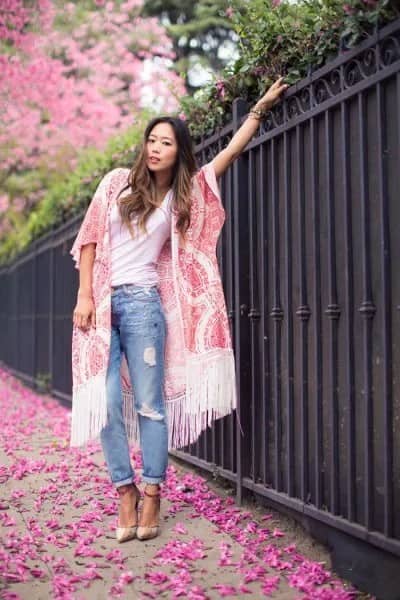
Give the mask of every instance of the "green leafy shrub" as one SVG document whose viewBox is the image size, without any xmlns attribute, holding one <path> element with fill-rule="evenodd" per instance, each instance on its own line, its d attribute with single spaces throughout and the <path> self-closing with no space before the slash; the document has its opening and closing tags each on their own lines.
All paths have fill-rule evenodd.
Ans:
<svg viewBox="0 0 400 600">
<path fill-rule="evenodd" d="M 391 0 L 301 0 L 296 3 L 274 0 L 233 0 L 230 12 L 233 28 L 239 38 L 240 57 L 233 65 L 225 70 L 220 78 L 192 97 L 183 99 L 181 108 L 188 121 L 191 132 L 196 138 L 206 135 L 230 120 L 232 103 L 235 98 L 241 97 L 250 102 L 257 100 L 280 75 L 285 76 L 285 81 L 291 85 L 360 42 L 377 28 L 400 16 L 400 11 Z"/>
</svg>

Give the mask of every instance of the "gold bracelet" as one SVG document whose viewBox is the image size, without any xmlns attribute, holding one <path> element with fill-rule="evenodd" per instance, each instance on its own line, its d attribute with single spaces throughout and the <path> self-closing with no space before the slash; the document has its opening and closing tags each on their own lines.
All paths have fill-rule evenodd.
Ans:
<svg viewBox="0 0 400 600">
<path fill-rule="evenodd" d="M 255 108 L 251 108 L 249 112 L 258 115 L 261 119 L 261 117 L 265 116 L 265 112 L 260 109 Z"/>
<path fill-rule="evenodd" d="M 253 116 L 253 118 L 255 118 L 259 120 L 266 117 L 266 112 L 260 109 L 254 108 L 253 108 L 249 110 L 249 116 Z"/>
<path fill-rule="evenodd" d="M 249 111 L 248 116 L 249 118 L 253 118 L 258 121 L 261 121 L 261 117 L 251 111 Z"/>
</svg>

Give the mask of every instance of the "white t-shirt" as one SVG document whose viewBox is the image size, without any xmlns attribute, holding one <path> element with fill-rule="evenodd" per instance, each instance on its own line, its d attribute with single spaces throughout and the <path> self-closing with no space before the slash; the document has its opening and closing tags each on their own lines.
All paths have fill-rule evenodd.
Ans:
<svg viewBox="0 0 400 600">
<path fill-rule="evenodd" d="M 135 236 L 133 240 L 128 229 L 121 221 L 118 203 L 114 204 L 110 212 L 111 271 L 111 286 L 133 283 L 142 286 L 158 285 L 158 277 L 156 266 L 161 250 L 165 242 L 170 236 L 172 201 L 172 190 L 169 190 L 163 200 L 162 204 L 154 210 L 146 222 L 147 235 L 142 232 L 138 234 L 136 224 L 137 218 L 132 219 L 132 224 Z"/>
</svg>

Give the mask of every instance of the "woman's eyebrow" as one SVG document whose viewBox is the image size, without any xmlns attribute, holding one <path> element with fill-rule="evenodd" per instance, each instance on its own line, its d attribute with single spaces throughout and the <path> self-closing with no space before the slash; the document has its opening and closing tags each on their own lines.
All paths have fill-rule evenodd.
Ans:
<svg viewBox="0 0 400 600">
<path fill-rule="evenodd" d="M 153 137 L 155 138 L 160 137 L 162 138 L 160 139 L 165 139 L 171 141 L 172 143 L 173 139 L 167 136 L 157 136 L 154 134 L 150 134 L 149 139 Z"/>
</svg>

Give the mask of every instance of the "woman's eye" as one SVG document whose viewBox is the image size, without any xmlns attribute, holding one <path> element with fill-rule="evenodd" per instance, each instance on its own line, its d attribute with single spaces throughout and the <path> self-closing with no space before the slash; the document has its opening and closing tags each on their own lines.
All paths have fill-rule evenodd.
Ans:
<svg viewBox="0 0 400 600">
<path fill-rule="evenodd" d="M 169 146 L 173 145 L 169 142 L 165 141 L 161 143 L 164 145 Z M 148 142 L 150 144 L 154 143 L 157 141 L 154 139 L 149 139 Z"/>
</svg>

